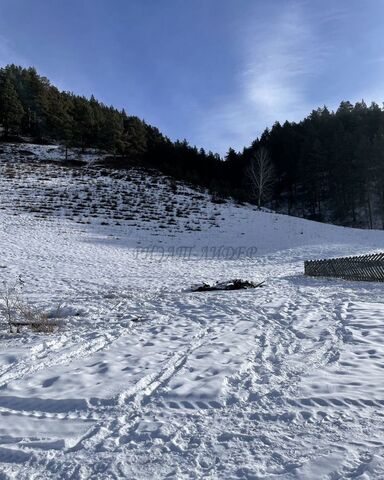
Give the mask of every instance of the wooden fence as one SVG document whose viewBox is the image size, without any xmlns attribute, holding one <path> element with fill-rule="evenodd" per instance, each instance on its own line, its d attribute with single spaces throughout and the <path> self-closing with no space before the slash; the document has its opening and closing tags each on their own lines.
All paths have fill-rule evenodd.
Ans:
<svg viewBox="0 0 384 480">
<path fill-rule="evenodd" d="M 304 269 L 305 275 L 311 276 L 330 277 L 336 277 L 349 280 L 366 281 L 371 281 L 384 282 L 384 253 L 376 253 L 367 255 L 350 257 L 308 261 L 304 261 Z"/>
</svg>

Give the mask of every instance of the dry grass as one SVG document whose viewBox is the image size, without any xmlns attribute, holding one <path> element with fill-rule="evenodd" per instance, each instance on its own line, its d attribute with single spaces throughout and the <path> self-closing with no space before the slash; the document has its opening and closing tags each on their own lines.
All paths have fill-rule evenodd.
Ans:
<svg viewBox="0 0 384 480">
<path fill-rule="evenodd" d="M 1 307 L 5 316 L 11 333 L 19 333 L 25 327 L 30 328 L 33 332 L 40 333 L 54 333 L 59 329 L 60 325 L 59 319 L 61 316 L 62 306 L 60 303 L 54 311 L 46 311 L 30 305 L 22 298 L 22 289 L 23 283 L 20 278 L 12 284 L 8 284 L 7 282 L 3 282 L 4 287 L 0 294 Z"/>
</svg>

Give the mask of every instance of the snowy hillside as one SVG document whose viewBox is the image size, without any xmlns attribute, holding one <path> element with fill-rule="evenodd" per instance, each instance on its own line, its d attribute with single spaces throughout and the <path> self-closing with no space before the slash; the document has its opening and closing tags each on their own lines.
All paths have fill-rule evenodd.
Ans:
<svg viewBox="0 0 384 480">
<path fill-rule="evenodd" d="M 0 478 L 29 478 L 230 479 L 289 479 L 384 478 L 383 417 L 384 316 L 383 285 L 307 278 L 302 276 L 304 259 L 364 253 L 384 248 L 384 232 L 341 228 L 265 212 L 231 202 L 213 203 L 210 195 L 140 169 L 110 171 L 95 164 L 96 154 L 84 158 L 87 166 L 67 167 L 52 147 L 2 145 L 0 152 L 0 246 L 0 281 L 10 282 L 22 277 L 23 299 L 46 311 L 61 303 L 62 326 L 56 334 L 8 333 L 4 322 L 0 331 Z M 229 279 L 266 280 L 263 288 L 234 292 L 191 293 L 190 288 L 195 283 Z"/>
</svg>

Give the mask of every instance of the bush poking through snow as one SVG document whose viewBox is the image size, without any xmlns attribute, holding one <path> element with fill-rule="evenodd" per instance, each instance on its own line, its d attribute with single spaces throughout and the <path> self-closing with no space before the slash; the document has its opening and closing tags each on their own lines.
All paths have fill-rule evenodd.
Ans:
<svg viewBox="0 0 384 480">
<path fill-rule="evenodd" d="M 13 322 L 13 326 L 16 326 L 16 333 L 20 332 L 19 331 L 18 327 L 26 326 L 31 328 L 31 330 L 37 333 L 53 333 L 57 331 L 60 325 L 57 319 L 60 317 L 60 304 L 57 308 L 57 313 L 53 319 L 50 311 L 43 311 L 34 307 L 32 307 L 24 303 L 20 303 L 18 307 L 18 311 L 20 315 L 21 320 L 19 321 Z"/>
<path fill-rule="evenodd" d="M 12 284 L 8 284 L 7 282 L 3 282 L 4 287 L 0 293 L 0 297 L 2 310 L 5 316 L 11 333 L 19 333 L 25 327 L 30 328 L 33 332 L 40 333 L 52 333 L 57 331 L 60 325 L 58 320 L 61 316 L 61 312 L 62 306 L 59 304 L 54 311 L 44 311 L 28 304 L 22 299 L 22 290 L 23 282 L 20 278 Z"/>
</svg>

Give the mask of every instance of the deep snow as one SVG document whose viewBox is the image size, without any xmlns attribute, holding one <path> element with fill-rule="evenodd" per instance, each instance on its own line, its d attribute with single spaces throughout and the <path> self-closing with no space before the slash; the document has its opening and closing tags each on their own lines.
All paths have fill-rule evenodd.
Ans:
<svg viewBox="0 0 384 480">
<path fill-rule="evenodd" d="M 383 285 L 303 277 L 304 259 L 365 253 L 383 248 L 384 232 L 341 228 L 265 212 L 232 203 L 213 204 L 208 195 L 138 170 L 110 174 L 92 167 L 75 172 L 60 165 L 35 161 L 17 155 L 17 147 L 5 146 L 0 158 L 2 172 L 0 178 L 0 280 L 11 282 L 20 275 L 24 282 L 23 295 L 29 302 L 47 310 L 64 301 L 63 326 L 56 334 L 7 334 L 5 325 L 0 334 L 0 478 L 112 478 L 309 479 L 384 479 L 383 419 L 384 317 Z M 265 287 L 246 291 L 190 293 L 191 284 L 230 279 L 265 280 Z M 48 149 L 31 145 L 23 148 L 35 151 L 40 160 Z"/>
</svg>

